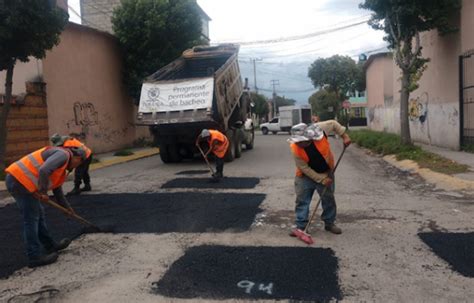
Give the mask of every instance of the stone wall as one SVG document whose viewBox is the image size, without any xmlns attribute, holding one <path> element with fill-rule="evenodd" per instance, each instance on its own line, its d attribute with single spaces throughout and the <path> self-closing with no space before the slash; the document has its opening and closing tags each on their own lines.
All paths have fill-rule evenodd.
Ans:
<svg viewBox="0 0 474 303">
<path fill-rule="evenodd" d="M 48 127 L 48 115 L 46 97 L 46 88 L 44 83 L 36 83 L 28 82 L 26 85 L 26 95 L 14 96 L 14 100 L 7 120 L 7 128 L 6 161 L 7 165 L 17 160 L 23 156 L 49 144 Z"/>
</svg>

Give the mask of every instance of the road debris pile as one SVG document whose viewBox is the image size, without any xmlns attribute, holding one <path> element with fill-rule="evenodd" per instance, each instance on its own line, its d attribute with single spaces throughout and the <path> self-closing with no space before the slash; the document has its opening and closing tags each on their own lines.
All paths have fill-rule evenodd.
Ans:
<svg viewBox="0 0 474 303">
<path fill-rule="evenodd" d="M 161 188 L 165 189 L 178 188 L 192 188 L 201 189 L 205 188 L 220 189 L 250 189 L 254 188 L 259 184 L 260 180 L 259 178 L 230 177 L 224 177 L 217 183 L 210 182 L 209 178 L 179 178 L 171 180 L 163 184 Z"/>
</svg>

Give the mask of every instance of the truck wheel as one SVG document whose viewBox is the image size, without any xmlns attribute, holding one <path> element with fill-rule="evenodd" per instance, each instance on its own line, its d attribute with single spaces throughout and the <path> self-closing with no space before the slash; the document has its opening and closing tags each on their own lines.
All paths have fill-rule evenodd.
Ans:
<svg viewBox="0 0 474 303">
<path fill-rule="evenodd" d="M 234 160 L 235 156 L 235 144 L 234 133 L 231 129 L 226 132 L 226 136 L 229 142 L 229 145 L 226 153 L 224 158 L 225 162 L 231 162 Z"/>
<path fill-rule="evenodd" d="M 253 149 L 254 145 L 254 139 L 255 137 L 254 130 L 252 130 L 251 135 L 251 140 L 249 144 L 246 144 L 246 150 L 250 150 Z"/>
<path fill-rule="evenodd" d="M 165 144 L 160 144 L 159 147 L 159 154 L 161 159 L 163 163 L 168 164 L 166 163 L 171 163 L 171 159 L 169 154 L 168 151 L 168 146 Z"/>
<path fill-rule="evenodd" d="M 174 144 L 170 144 L 169 146 L 168 144 L 168 149 L 169 157 L 173 163 L 177 163 L 182 161 L 182 156 L 180 155 L 178 145 Z"/>
<path fill-rule="evenodd" d="M 235 135 L 235 158 L 240 158 L 242 153 L 242 136 L 238 134 L 239 130 L 238 130 L 234 133 Z"/>
<path fill-rule="evenodd" d="M 279 132 L 276 131 L 272 131 L 272 134 L 275 135 Z"/>
<path fill-rule="evenodd" d="M 267 135 L 269 131 L 268 130 L 268 129 L 264 127 L 264 128 L 261 129 L 263 135 Z"/>
</svg>

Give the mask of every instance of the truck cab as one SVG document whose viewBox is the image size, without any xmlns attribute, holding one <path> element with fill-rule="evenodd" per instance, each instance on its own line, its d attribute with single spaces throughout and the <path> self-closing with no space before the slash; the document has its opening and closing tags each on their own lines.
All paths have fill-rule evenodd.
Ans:
<svg viewBox="0 0 474 303">
<path fill-rule="evenodd" d="M 266 123 L 261 124 L 260 127 L 261 130 L 263 135 L 267 135 L 270 132 L 274 133 L 272 134 L 276 134 L 281 130 L 279 121 L 279 117 L 276 117 Z"/>
</svg>

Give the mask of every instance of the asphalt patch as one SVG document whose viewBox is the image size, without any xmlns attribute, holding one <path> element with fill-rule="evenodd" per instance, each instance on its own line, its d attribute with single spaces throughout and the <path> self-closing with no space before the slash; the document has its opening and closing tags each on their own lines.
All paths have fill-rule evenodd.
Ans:
<svg viewBox="0 0 474 303">
<path fill-rule="evenodd" d="M 233 194 L 215 193 L 217 194 L 186 192 L 188 193 L 124 194 L 83 195 L 68 199 L 77 213 L 98 226 L 112 226 L 113 233 L 161 233 L 178 232 L 182 233 L 227 232 L 242 232 L 249 229 L 257 214 L 262 211 L 259 207 L 265 198 L 265 194 Z M 0 278 L 6 277 L 27 264 L 22 237 L 22 219 L 16 204 L 10 204 L 0 209 Z M 65 237 L 76 238 L 87 230 L 77 222 L 65 217 L 61 212 L 46 206 L 46 220 L 53 237 L 58 240 Z"/>
<path fill-rule="evenodd" d="M 474 232 L 464 233 L 428 232 L 430 233 L 419 233 L 418 235 L 431 249 L 436 255 L 448 263 L 453 270 L 466 277 L 474 278 Z"/>
<path fill-rule="evenodd" d="M 338 261 L 331 249 L 323 248 L 297 247 L 243 247 L 221 246 L 200 246 L 188 249 L 183 256 L 174 263 L 161 280 L 152 284 L 152 291 L 163 296 L 175 298 L 200 298 L 217 300 L 234 299 L 256 300 L 260 299 L 277 300 L 284 299 L 323 302 L 343 299 L 338 280 Z"/>
<path fill-rule="evenodd" d="M 165 189 L 178 188 L 196 188 L 203 189 L 201 188 L 224 189 L 250 189 L 255 188 L 258 183 L 260 182 L 260 178 L 251 178 L 229 177 L 224 177 L 218 183 L 211 182 L 211 178 L 179 178 L 171 180 L 163 184 L 161 188 Z"/>
<path fill-rule="evenodd" d="M 206 174 L 210 174 L 210 171 L 208 170 L 187 170 L 189 171 L 184 171 L 176 173 L 176 175 L 195 175 Z"/>
</svg>

